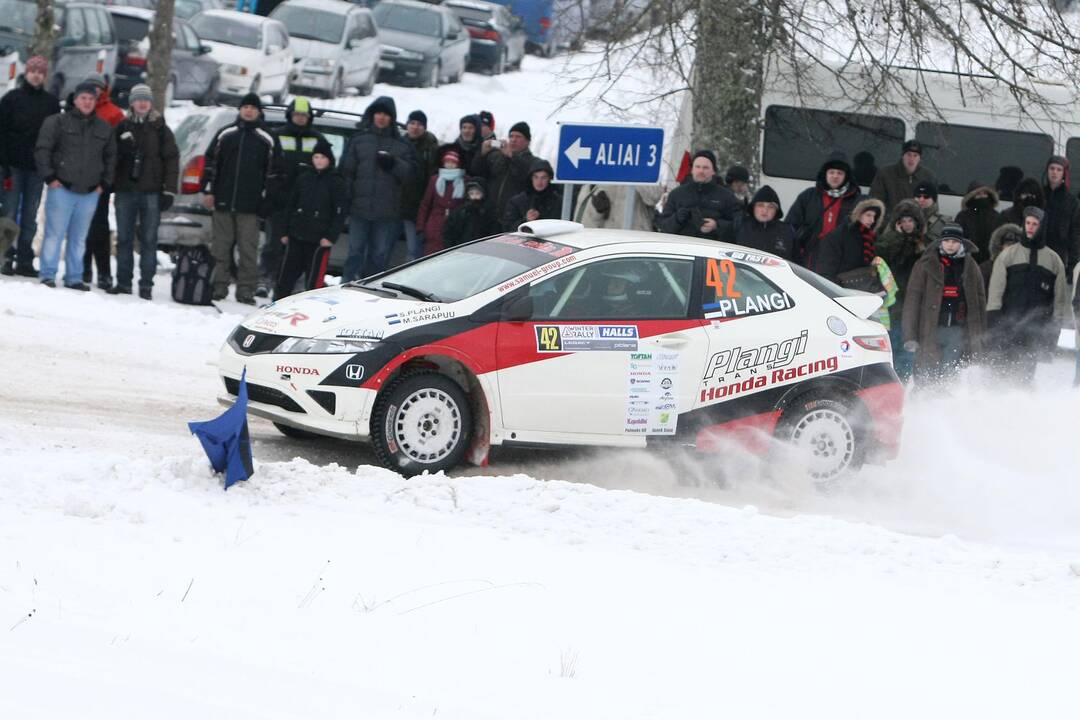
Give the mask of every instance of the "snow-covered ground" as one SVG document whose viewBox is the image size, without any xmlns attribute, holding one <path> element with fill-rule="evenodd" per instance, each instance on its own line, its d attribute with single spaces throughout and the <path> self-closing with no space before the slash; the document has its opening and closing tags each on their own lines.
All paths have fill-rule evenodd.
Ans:
<svg viewBox="0 0 1080 720">
<path fill-rule="evenodd" d="M 224 313 L 172 304 L 161 287 L 156 302 L 42 288 L 29 280 L 2 278 L 0 290 L 0 718 L 595 718 L 802 717 L 951 718 L 1076 718 L 1075 670 L 1080 656 L 1080 492 L 1076 484 L 1078 398 L 1066 360 L 1041 368 L 1034 395 L 1002 390 L 971 373 L 946 396 L 911 398 L 902 457 L 886 468 L 868 468 L 854 486 L 828 496 L 738 477 L 719 488 L 709 465 L 688 479 L 645 453 L 497 454 L 493 467 L 409 480 L 373 466 L 365 449 L 337 441 L 306 443 L 284 438 L 266 421 L 251 420 L 257 475 L 225 493 L 184 422 L 217 415 L 215 352 L 241 315 L 241 306 L 226 302 Z"/>
</svg>

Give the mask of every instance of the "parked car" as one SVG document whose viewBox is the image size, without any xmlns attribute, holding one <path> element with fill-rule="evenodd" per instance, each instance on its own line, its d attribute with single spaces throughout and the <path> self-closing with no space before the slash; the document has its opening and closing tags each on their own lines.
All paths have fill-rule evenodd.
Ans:
<svg viewBox="0 0 1080 720">
<path fill-rule="evenodd" d="M 174 9 L 175 16 L 182 19 L 189 20 L 199 13 L 207 10 L 218 9 L 222 9 L 221 3 L 216 0 L 175 0 Z"/>
<path fill-rule="evenodd" d="M 270 95 L 279 103 L 287 92 L 293 64 L 293 52 L 286 28 L 280 21 L 251 14 L 228 10 L 209 10 L 200 13 L 191 20 L 191 24 L 203 42 L 213 48 L 213 56 L 220 64 L 219 96 L 238 99 L 249 92 Z"/>
<path fill-rule="evenodd" d="M 10 45 L 0 46 L 0 97 L 8 91 L 15 88 L 24 69 L 23 63 L 16 48 Z"/>
<path fill-rule="evenodd" d="M 579 50 L 583 44 L 586 36 L 591 7 L 591 0 L 555 0 L 553 28 L 555 48 L 562 49 Z"/>
<path fill-rule="evenodd" d="M 443 82 L 459 82 L 469 62 L 470 42 L 469 37 L 457 16 L 446 7 L 408 0 L 383 0 L 373 10 L 378 27 L 381 45 L 380 77 L 392 81 L 413 83 L 422 87 L 434 87 Z"/>
<path fill-rule="evenodd" d="M 372 13 L 369 9 L 340 0 L 289 0 L 276 7 L 269 17 L 284 23 L 293 45 L 294 63 L 290 84 L 293 93 L 306 92 L 331 98 L 343 95 L 346 87 L 355 87 L 362 96 L 370 94 L 378 76 L 380 48 L 377 28 Z"/>
<path fill-rule="evenodd" d="M 219 64 L 210 54 L 212 49 L 203 43 L 189 23 L 175 18 L 173 28 L 173 50 L 171 60 L 171 75 L 166 90 L 166 106 L 175 99 L 194 100 L 196 104 L 207 105 L 216 103 L 219 83 Z M 112 89 L 112 99 L 120 105 L 126 106 L 130 89 L 136 84 L 147 81 L 147 64 L 150 44 L 149 35 L 154 19 L 154 11 L 134 7 L 114 5 L 109 8 L 118 36 L 120 53 Z"/>
<path fill-rule="evenodd" d="M 513 14 L 521 18 L 528 37 L 527 49 L 544 57 L 551 57 L 557 48 L 555 25 L 556 12 L 555 7 L 555 0 L 494 0 L 500 4 L 508 6 Z"/>
<path fill-rule="evenodd" d="M 111 18 L 104 6 L 85 2 L 58 2 L 54 6 L 55 22 L 59 30 L 50 64 L 49 90 L 62 98 L 66 97 L 81 80 L 94 73 L 101 74 L 110 83 L 116 64 L 117 49 L 116 35 Z M 9 46 L 16 49 L 23 63 L 28 57 L 28 47 L 33 37 L 38 5 L 32 0 L 0 0 L 0 47 Z"/>
<path fill-rule="evenodd" d="M 519 69 L 524 56 L 527 39 L 522 20 L 511 14 L 508 8 L 497 3 L 484 0 L 447 0 L 442 4 L 455 13 L 470 35 L 470 67 L 477 67 L 499 75 L 508 68 Z"/>
</svg>

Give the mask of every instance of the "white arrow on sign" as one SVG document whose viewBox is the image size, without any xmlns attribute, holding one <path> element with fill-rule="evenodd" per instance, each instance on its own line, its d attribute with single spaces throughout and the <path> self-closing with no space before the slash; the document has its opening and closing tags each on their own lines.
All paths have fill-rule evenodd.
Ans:
<svg viewBox="0 0 1080 720">
<path fill-rule="evenodd" d="M 581 146 L 581 139 L 579 136 L 571 145 L 567 147 L 564 153 L 569 160 L 573 165 L 576 170 L 578 168 L 580 161 L 592 159 L 592 148 Z"/>
</svg>

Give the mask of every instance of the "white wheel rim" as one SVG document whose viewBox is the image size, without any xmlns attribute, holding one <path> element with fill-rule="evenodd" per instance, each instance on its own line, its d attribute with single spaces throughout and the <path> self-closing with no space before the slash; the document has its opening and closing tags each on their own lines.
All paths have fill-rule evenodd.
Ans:
<svg viewBox="0 0 1080 720">
<path fill-rule="evenodd" d="M 455 449 L 462 435 L 462 420 L 460 410 L 455 400 L 442 390 L 426 388 L 414 392 L 402 402 L 394 419 L 394 435 L 401 452 L 414 461 L 427 464 L 434 463 L 444 459 Z"/>
<path fill-rule="evenodd" d="M 800 453 L 800 457 L 806 461 L 809 473 L 814 479 L 825 480 L 834 478 L 849 467 L 854 457 L 856 440 L 854 431 L 844 415 L 832 409 L 818 409 L 805 414 L 796 425 L 792 432 L 791 443 Z"/>
</svg>

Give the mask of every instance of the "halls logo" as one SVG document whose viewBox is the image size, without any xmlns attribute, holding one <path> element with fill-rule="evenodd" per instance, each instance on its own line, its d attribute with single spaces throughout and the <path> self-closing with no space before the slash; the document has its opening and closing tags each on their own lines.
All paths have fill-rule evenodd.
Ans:
<svg viewBox="0 0 1080 720">
<path fill-rule="evenodd" d="M 275 368 L 278 373 L 293 375 L 300 375 L 319 376 L 320 374 L 318 370 L 314 368 L 303 367 L 299 366 L 279 365 Z"/>
<path fill-rule="evenodd" d="M 635 326 L 599 326 L 599 338 L 632 339 L 638 338 L 638 328 Z"/>
</svg>

